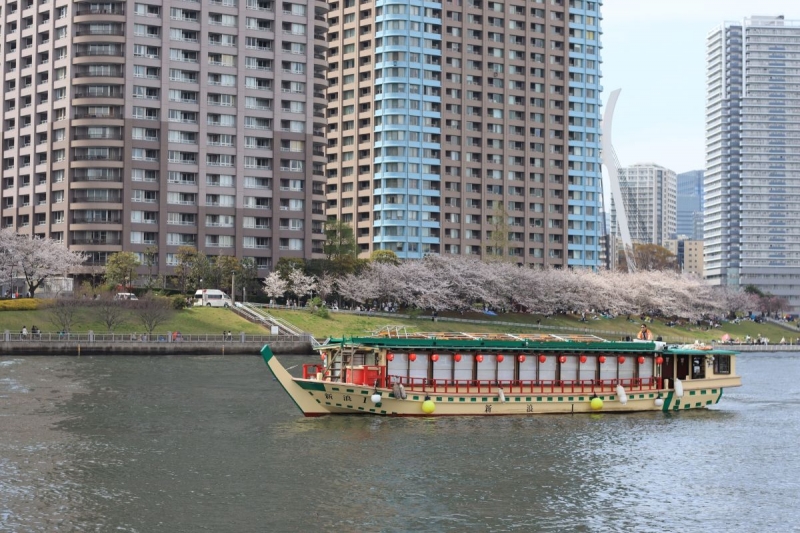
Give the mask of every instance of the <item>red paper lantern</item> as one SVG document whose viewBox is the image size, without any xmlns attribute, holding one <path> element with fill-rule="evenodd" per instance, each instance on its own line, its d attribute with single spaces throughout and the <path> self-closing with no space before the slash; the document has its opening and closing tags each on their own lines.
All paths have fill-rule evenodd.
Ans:
<svg viewBox="0 0 800 533">
<path fill-rule="evenodd" d="M 587 357 L 585 355 L 581 354 L 580 358 L 580 362 L 582 363 L 586 363 L 587 359 Z"/>
<path fill-rule="evenodd" d="M 504 361 L 504 356 L 499 354 L 497 356 L 497 362 L 500 363 Z"/>
<path fill-rule="evenodd" d="M 476 361 L 479 363 L 483 362 L 484 358 L 483 355 L 477 355 L 476 357 Z"/>
<path fill-rule="evenodd" d="M 560 363 L 565 364 L 567 360 L 567 357 L 563 355 L 559 357 L 559 359 Z"/>
<path fill-rule="evenodd" d="M 526 358 L 524 355 L 518 355 L 518 361 L 521 363 L 525 362 Z"/>
<path fill-rule="evenodd" d="M 388 361 L 393 361 L 394 357 L 394 354 L 392 353 L 387 353 L 387 355 L 386 357 Z"/>
<path fill-rule="evenodd" d="M 603 355 L 602 355 L 598 357 L 599 362 L 602 364 L 606 362 L 606 357 Z"/>
<path fill-rule="evenodd" d="M 410 354 L 409 355 L 409 360 L 413 362 L 414 361 L 416 361 L 417 357 L 417 355 L 413 353 L 412 353 Z"/>
<path fill-rule="evenodd" d="M 541 363 L 545 363 L 546 361 L 546 356 L 544 355 L 540 355 L 539 358 L 539 362 Z"/>
<path fill-rule="evenodd" d="M 624 364 L 625 362 L 625 357 L 623 356 L 619 356 L 618 359 L 619 364 Z"/>
<path fill-rule="evenodd" d="M 638 362 L 640 365 L 644 364 L 645 360 L 646 359 L 642 356 L 638 357 Z"/>
<path fill-rule="evenodd" d="M 460 354 L 455 354 L 454 357 L 455 362 L 460 362 L 462 359 L 462 355 Z"/>
<path fill-rule="evenodd" d="M 432 354 L 431 357 L 431 361 L 436 362 L 439 360 L 439 355 L 437 354 Z"/>
<path fill-rule="evenodd" d="M 663 363 L 663 358 L 660 356 L 659 355 L 656 359 L 656 364 L 658 365 L 662 365 Z"/>
<path fill-rule="evenodd" d="M 325 360 L 326 356 L 324 353 L 320 355 L 321 360 Z"/>
</svg>

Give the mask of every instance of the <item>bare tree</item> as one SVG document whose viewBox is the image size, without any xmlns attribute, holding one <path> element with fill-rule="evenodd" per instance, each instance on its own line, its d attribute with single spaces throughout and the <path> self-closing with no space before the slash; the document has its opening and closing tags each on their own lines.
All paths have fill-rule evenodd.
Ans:
<svg viewBox="0 0 800 533">
<path fill-rule="evenodd" d="M 149 293 L 138 299 L 138 300 L 129 302 L 133 312 L 148 334 L 152 334 L 157 327 L 171 318 L 174 312 L 170 298 L 155 296 Z"/>
<path fill-rule="evenodd" d="M 113 333 L 116 328 L 126 323 L 129 316 L 128 304 L 131 301 L 123 300 L 115 300 L 110 293 L 99 295 L 99 298 L 93 301 L 93 305 L 95 313 L 106 326 L 109 333 Z"/>
<path fill-rule="evenodd" d="M 60 332 L 69 333 L 77 325 L 76 317 L 77 313 L 81 307 L 80 301 L 72 298 L 56 298 L 49 306 L 47 310 L 47 318 Z"/>
</svg>

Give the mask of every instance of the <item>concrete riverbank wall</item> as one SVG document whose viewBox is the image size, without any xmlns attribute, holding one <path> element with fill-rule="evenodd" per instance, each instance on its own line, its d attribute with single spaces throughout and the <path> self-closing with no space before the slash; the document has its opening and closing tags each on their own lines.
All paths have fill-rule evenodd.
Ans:
<svg viewBox="0 0 800 533">
<path fill-rule="evenodd" d="M 84 335 L 48 336 L 41 338 L 31 335 L 24 338 L 18 335 L 7 335 L 0 337 L 0 356 L 17 355 L 58 356 L 83 356 L 143 355 L 152 356 L 207 355 L 258 355 L 265 344 L 269 345 L 274 353 L 281 355 L 305 355 L 313 353 L 311 336 L 264 336 L 234 335 L 227 337 L 221 335 L 209 336 L 198 335 L 175 338 L 171 335 L 140 336 L 133 339 L 129 336 Z"/>
</svg>

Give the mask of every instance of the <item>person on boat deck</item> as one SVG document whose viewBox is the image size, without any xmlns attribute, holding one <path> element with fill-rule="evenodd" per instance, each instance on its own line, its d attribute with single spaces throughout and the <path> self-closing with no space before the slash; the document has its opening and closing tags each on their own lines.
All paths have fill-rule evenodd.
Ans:
<svg viewBox="0 0 800 533">
<path fill-rule="evenodd" d="M 640 330 L 637 335 L 637 339 L 642 340 L 652 340 L 653 338 L 652 333 L 647 327 L 645 324 L 642 324 Z"/>
</svg>

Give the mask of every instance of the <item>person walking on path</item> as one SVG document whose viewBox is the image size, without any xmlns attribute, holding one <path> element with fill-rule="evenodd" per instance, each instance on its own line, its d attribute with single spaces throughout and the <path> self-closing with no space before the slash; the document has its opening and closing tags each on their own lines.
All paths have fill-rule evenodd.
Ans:
<svg viewBox="0 0 800 533">
<path fill-rule="evenodd" d="M 28 331 L 26 326 L 23 326 L 21 332 L 21 336 L 23 339 L 27 339 L 28 335 Z"/>
</svg>

